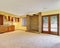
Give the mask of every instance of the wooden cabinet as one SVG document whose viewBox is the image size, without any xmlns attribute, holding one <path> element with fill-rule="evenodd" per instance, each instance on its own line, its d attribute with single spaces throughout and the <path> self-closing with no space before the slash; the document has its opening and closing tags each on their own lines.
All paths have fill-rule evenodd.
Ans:
<svg viewBox="0 0 60 48">
<path fill-rule="evenodd" d="M 8 26 L 0 25 L 0 33 L 3 33 L 13 31 L 15 30 L 15 26 L 14 25 Z"/>
<path fill-rule="evenodd" d="M 6 24 L 6 22 L 13 21 L 13 18 L 10 18 L 10 16 L 8 16 L 8 20 L 7 21 L 7 17 L 3 15 L 0 15 L 0 33 L 9 32 L 10 31 L 14 31 L 15 30 L 15 26 L 13 25 Z"/>
<path fill-rule="evenodd" d="M 14 31 L 15 30 L 15 26 L 13 25 L 9 26 L 8 27 L 8 31 Z"/>
</svg>

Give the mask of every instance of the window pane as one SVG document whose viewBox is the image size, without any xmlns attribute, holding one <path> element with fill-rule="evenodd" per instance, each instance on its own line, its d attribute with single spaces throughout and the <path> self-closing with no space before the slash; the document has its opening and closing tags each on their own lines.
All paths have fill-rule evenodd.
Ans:
<svg viewBox="0 0 60 48">
<path fill-rule="evenodd" d="M 48 17 L 43 17 L 43 31 L 48 31 Z"/>
<path fill-rule="evenodd" d="M 57 16 L 51 16 L 51 31 L 56 32 L 57 32 Z"/>
</svg>

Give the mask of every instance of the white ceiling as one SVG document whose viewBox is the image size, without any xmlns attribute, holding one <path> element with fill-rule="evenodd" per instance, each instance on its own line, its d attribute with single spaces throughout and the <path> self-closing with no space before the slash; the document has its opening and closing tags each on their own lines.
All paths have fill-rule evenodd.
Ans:
<svg viewBox="0 0 60 48">
<path fill-rule="evenodd" d="M 37 12 L 50 10 L 59 9 L 60 7 L 60 0 L 0 0 L 0 11 L 4 11 L 18 15 L 24 15 L 25 14 Z"/>
</svg>

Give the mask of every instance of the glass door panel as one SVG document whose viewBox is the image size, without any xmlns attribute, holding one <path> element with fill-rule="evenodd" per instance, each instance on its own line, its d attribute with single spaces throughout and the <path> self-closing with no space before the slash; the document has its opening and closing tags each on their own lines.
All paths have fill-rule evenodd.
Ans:
<svg viewBox="0 0 60 48">
<path fill-rule="evenodd" d="M 59 17 L 58 19 L 59 15 L 46 15 L 48 16 L 43 16 L 43 20 L 42 18 L 43 23 L 41 24 L 43 24 L 42 29 L 44 33 L 46 33 L 58 35 L 59 33 L 59 25 L 58 27 L 59 23 L 58 20 L 59 22 Z"/>
<path fill-rule="evenodd" d="M 48 31 L 48 17 L 44 16 L 46 17 L 43 17 L 43 31 Z"/>
<path fill-rule="evenodd" d="M 57 20 L 57 16 L 51 16 L 50 18 L 51 22 L 50 20 L 51 24 L 50 22 L 51 27 L 50 31 L 53 32 L 58 32 L 58 28 L 57 24 L 58 24 Z"/>
</svg>

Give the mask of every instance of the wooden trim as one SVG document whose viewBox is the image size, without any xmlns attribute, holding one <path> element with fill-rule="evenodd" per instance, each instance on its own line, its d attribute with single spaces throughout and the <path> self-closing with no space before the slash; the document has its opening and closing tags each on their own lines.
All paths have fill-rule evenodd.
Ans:
<svg viewBox="0 0 60 48">
<path fill-rule="evenodd" d="M 56 35 L 59 35 L 59 13 L 58 15 L 57 18 L 58 16 L 57 22 L 58 20 L 58 25 L 57 23 L 58 29 L 57 27 L 58 31 L 58 34 Z"/>
<path fill-rule="evenodd" d="M 50 15 L 48 18 L 48 33 L 50 34 L 51 25 L 49 24 L 51 23 L 50 20 Z"/>
</svg>

